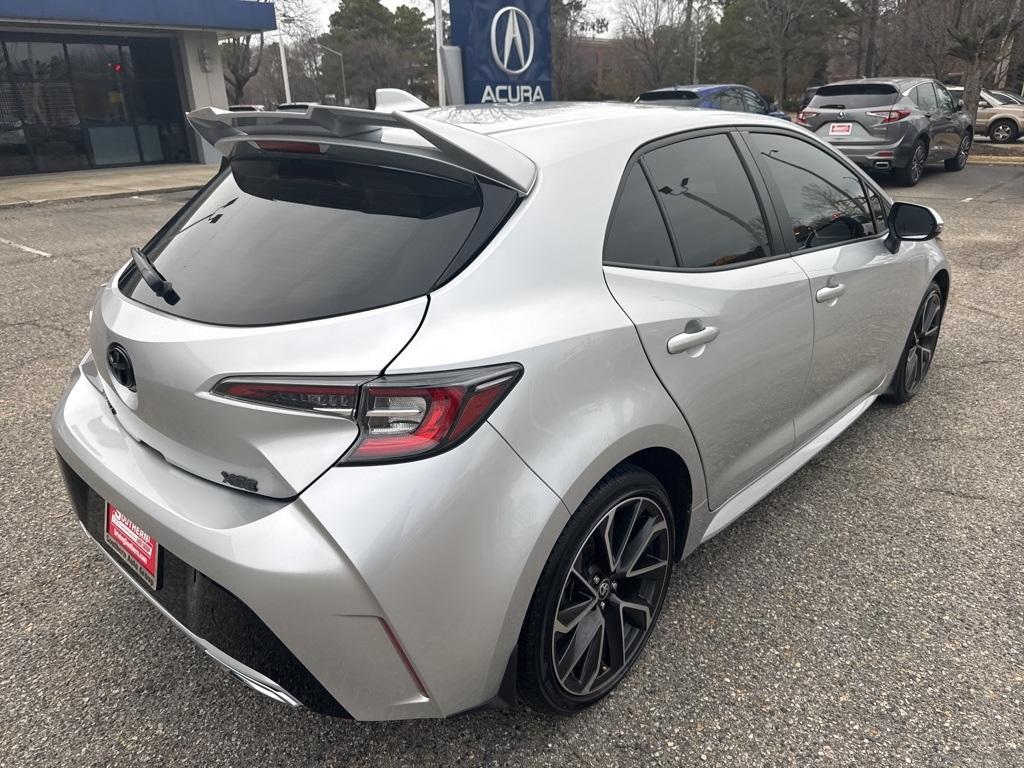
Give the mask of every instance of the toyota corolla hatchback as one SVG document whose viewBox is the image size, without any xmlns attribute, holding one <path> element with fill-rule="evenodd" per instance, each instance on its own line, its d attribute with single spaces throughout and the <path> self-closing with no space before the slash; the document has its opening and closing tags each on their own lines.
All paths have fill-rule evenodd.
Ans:
<svg viewBox="0 0 1024 768">
<path fill-rule="evenodd" d="M 76 515 L 110 561 L 176 626 L 246 685 L 281 702 L 360 719 L 435 717 L 520 699 L 541 710 L 572 713 L 606 696 L 634 665 L 659 618 L 675 563 L 721 531 L 847 428 L 881 395 L 903 402 L 920 391 L 932 361 L 950 285 L 947 263 L 935 241 L 942 223 L 930 209 L 892 201 L 850 161 L 807 131 L 767 117 L 633 105 L 547 104 L 382 112 L 311 105 L 305 111 L 236 113 L 206 108 L 188 116 L 197 131 L 227 156 L 222 170 L 100 289 L 91 316 L 90 347 L 54 415 L 53 436 Z"/>
</svg>

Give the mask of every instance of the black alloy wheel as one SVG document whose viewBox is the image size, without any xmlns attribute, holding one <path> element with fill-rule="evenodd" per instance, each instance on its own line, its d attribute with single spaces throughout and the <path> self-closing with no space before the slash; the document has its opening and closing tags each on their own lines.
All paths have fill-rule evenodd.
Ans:
<svg viewBox="0 0 1024 768">
<path fill-rule="evenodd" d="M 567 525 L 542 573 L 520 640 L 519 691 L 536 709 L 565 714 L 583 709 L 609 693 L 632 667 L 651 633 L 663 604 L 672 570 L 674 533 L 671 510 L 665 490 L 652 475 L 636 467 L 623 467 L 609 475 L 590 494 Z"/>
<path fill-rule="evenodd" d="M 966 166 L 969 154 L 972 146 L 973 138 L 971 133 L 966 133 L 961 141 L 956 155 L 944 161 L 944 166 L 947 171 L 960 171 Z"/>
<path fill-rule="evenodd" d="M 922 175 L 927 158 L 928 150 L 923 140 L 918 139 L 915 143 L 912 149 L 910 158 L 906 166 L 896 169 L 894 174 L 898 183 L 904 186 L 910 187 L 914 186 L 919 182 Z"/>
<path fill-rule="evenodd" d="M 929 287 L 915 317 L 914 323 L 908 336 L 900 363 L 895 373 L 890 395 L 890 399 L 896 402 L 906 402 L 915 396 L 922 388 L 933 361 L 938 341 L 945 307 L 943 294 L 937 283 L 932 282 Z"/>
</svg>

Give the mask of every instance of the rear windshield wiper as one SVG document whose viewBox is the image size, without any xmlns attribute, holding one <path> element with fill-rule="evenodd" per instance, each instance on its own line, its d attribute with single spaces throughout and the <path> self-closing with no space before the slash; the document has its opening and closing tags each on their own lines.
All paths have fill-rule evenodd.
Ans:
<svg viewBox="0 0 1024 768">
<path fill-rule="evenodd" d="M 131 254 L 134 264 L 143 279 L 156 295 L 164 299 L 169 304 L 174 306 L 181 298 L 174 290 L 170 281 L 166 280 L 155 267 L 146 255 L 138 247 L 131 247 Z"/>
</svg>

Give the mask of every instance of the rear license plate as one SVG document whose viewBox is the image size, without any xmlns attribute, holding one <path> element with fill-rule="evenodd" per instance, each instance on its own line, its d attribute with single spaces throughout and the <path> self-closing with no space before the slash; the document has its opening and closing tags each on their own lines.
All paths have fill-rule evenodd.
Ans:
<svg viewBox="0 0 1024 768">
<path fill-rule="evenodd" d="M 831 123 L 829 127 L 829 136 L 846 136 L 851 134 L 852 130 L 852 123 Z"/>
<path fill-rule="evenodd" d="M 104 536 L 106 542 L 151 589 L 157 589 L 158 561 L 158 542 L 109 502 L 107 503 Z"/>
</svg>

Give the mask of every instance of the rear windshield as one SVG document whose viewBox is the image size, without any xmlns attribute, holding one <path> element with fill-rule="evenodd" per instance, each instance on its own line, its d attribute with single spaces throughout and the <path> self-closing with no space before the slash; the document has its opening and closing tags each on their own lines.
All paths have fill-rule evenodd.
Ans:
<svg viewBox="0 0 1024 768">
<path fill-rule="evenodd" d="M 862 84 L 840 84 L 823 86 L 819 88 L 809 103 L 809 107 L 844 109 L 855 109 L 891 105 L 896 99 L 899 93 L 896 87 L 888 84 L 878 83 L 866 83 Z"/>
<path fill-rule="evenodd" d="M 517 199 L 512 191 L 482 182 L 455 179 L 404 170 L 316 158 L 292 156 L 260 156 L 235 160 L 146 247 L 146 253 L 181 299 L 172 306 L 156 296 L 131 268 L 120 285 L 126 295 L 158 310 L 201 322 L 224 325 L 263 325 L 293 322 L 356 312 L 399 302 L 427 294 L 455 262 L 468 260 L 463 246 L 479 249 L 484 240 L 476 225 L 480 220 L 492 231 Z M 505 206 L 497 215 L 481 216 L 486 198 L 488 206 Z"/>
<path fill-rule="evenodd" d="M 644 93 L 639 96 L 638 101 L 642 103 L 651 102 L 667 103 L 679 106 L 695 105 L 700 101 L 699 96 L 693 91 L 680 90 L 674 91 L 656 91 Z"/>
</svg>

